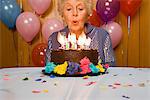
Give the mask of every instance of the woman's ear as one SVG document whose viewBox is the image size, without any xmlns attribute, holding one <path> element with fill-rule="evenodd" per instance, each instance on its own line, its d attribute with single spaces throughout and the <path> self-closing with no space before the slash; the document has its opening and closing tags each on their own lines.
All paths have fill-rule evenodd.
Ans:
<svg viewBox="0 0 150 100">
<path fill-rule="evenodd" d="M 63 15 L 61 17 L 63 21 L 64 23 L 65 21 L 65 19 Z"/>
<path fill-rule="evenodd" d="M 67 25 L 64 17 L 62 16 L 61 16 L 63 23 L 64 27 L 65 26 Z"/>
</svg>

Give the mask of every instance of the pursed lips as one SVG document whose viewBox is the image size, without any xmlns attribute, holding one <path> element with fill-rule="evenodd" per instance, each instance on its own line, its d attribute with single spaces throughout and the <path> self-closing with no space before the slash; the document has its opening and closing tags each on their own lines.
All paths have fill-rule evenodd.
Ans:
<svg viewBox="0 0 150 100">
<path fill-rule="evenodd" d="M 72 22 L 73 25 L 77 25 L 79 22 L 80 21 L 74 20 Z"/>
</svg>

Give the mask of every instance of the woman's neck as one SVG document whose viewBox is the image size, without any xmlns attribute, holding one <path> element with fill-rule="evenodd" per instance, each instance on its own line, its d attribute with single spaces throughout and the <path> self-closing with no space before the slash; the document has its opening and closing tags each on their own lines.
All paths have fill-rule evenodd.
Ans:
<svg viewBox="0 0 150 100">
<path fill-rule="evenodd" d="M 78 39 L 80 35 L 85 34 L 84 29 L 83 30 L 77 31 L 71 31 L 71 34 L 75 34 L 77 39 Z"/>
</svg>

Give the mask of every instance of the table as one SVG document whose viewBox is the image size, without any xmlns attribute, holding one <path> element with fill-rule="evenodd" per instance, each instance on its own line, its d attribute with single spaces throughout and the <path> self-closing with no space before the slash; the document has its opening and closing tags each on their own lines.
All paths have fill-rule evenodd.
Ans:
<svg viewBox="0 0 150 100">
<path fill-rule="evenodd" d="M 30 68 L 28 67 L 26 68 L 8 68 L 0 69 L 0 100 L 150 100 L 150 68 L 140 68 L 110 67 L 108 70 L 109 73 L 107 74 L 96 76 L 89 77 L 88 79 L 84 79 L 83 77 L 55 77 L 43 75 L 41 71 L 44 68 L 40 67 L 34 67 Z"/>
</svg>

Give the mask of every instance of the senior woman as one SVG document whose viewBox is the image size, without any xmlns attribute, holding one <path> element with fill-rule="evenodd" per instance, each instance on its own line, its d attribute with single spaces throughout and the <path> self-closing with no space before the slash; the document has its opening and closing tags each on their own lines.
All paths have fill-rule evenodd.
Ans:
<svg viewBox="0 0 150 100">
<path fill-rule="evenodd" d="M 90 25 L 87 21 L 89 16 L 92 12 L 92 4 L 91 0 L 58 0 L 58 10 L 66 26 L 65 28 L 57 32 L 55 32 L 49 37 L 48 42 L 48 47 L 46 53 L 46 61 L 50 61 L 51 59 L 51 53 L 50 55 L 51 50 L 56 50 L 60 48 L 61 47 L 61 43 L 58 40 L 58 38 L 59 34 L 60 34 L 66 37 L 66 38 L 70 36 L 71 35 L 75 35 L 77 40 L 79 40 L 81 36 L 82 37 L 85 36 L 91 40 L 89 47 L 91 49 L 97 49 L 98 51 L 99 56 L 98 59 L 102 61 L 102 64 L 106 64 L 104 63 L 110 64 L 110 66 L 114 66 L 115 64 L 115 60 L 112 45 L 111 40 L 109 35 L 104 29 Z"/>
</svg>

